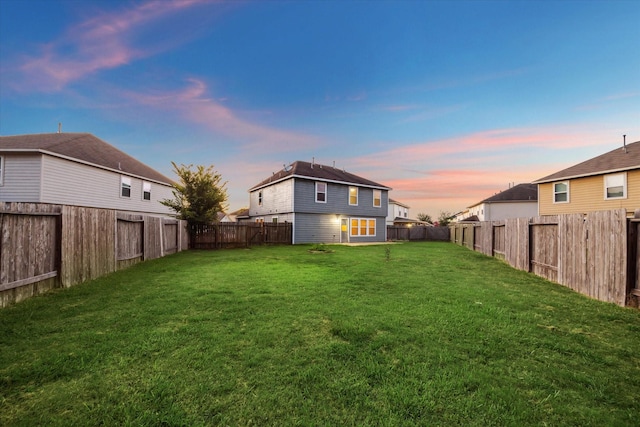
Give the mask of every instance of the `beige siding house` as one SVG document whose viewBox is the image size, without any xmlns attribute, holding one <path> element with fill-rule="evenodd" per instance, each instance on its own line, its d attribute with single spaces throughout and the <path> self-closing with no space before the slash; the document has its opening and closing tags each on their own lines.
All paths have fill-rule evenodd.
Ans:
<svg viewBox="0 0 640 427">
<path fill-rule="evenodd" d="M 583 213 L 624 208 L 628 215 L 632 215 L 635 210 L 640 208 L 640 140 L 616 149 L 568 168 L 534 181 L 538 185 L 539 215 L 550 215 L 572 213 Z"/>
<path fill-rule="evenodd" d="M 89 133 L 54 133 L 43 134 L 8 136 L 0 136 L 0 202 L 23 202 L 57 204 L 112 209 L 134 212 L 164 215 L 172 215 L 173 211 L 161 204 L 160 200 L 173 198 L 171 180 L 153 169 Z"/>
</svg>

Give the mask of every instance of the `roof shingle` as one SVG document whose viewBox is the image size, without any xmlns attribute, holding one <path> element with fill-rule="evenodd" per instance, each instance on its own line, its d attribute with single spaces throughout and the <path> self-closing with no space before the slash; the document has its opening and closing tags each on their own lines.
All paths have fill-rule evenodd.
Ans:
<svg viewBox="0 0 640 427">
<path fill-rule="evenodd" d="M 543 177 L 533 182 L 537 184 L 549 182 L 565 179 L 582 177 L 596 175 L 618 171 L 636 169 L 640 168 L 640 140 L 626 145 L 626 149 L 622 147 L 617 148 L 609 152 L 585 161 L 550 175 Z"/>
<path fill-rule="evenodd" d="M 358 176 L 337 168 L 320 164 L 301 161 L 297 161 L 277 172 L 270 177 L 262 181 L 258 184 L 252 187 L 249 191 L 251 191 L 291 177 L 302 177 L 326 181 L 338 182 L 348 184 L 352 184 L 389 190 L 391 188 L 375 182 Z"/>
<path fill-rule="evenodd" d="M 32 151 L 47 152 L 75 159 L 106 168 L 164 183 L 171 185 L 172 180 L 113 146 L 89 133 L 50 133 L 48 134 L 38 134 L 7 136 L 0 136 L 0 150 L 23 151 Z"/>
</svg>

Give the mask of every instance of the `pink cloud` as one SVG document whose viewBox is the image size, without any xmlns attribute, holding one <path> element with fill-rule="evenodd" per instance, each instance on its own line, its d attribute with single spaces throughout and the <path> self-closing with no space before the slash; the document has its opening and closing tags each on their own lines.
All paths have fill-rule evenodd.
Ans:
<svg viewBox="0 0 640 427">
<path fill-rule="evenodd" d="M 242 141 L 244 148 L 251 149 L 251 147 L 263 149 L 267 146 L 271 151 L 289 151 L 321 144 L 320 139 L 314 136 L 289 130 L 283 130 L 253 122 L 232 109 L 222 105 L 213 98 L 208 96 L 208 87 L 203 81 L 193 78 L 188 80 L 189 85 L 180 90 L 155 94 L 147 94 L 135 92 L 127 92 L 122 95 L 140 104 L 161 109 L 178 112 L 185 119 L 193 123 L 197 123 L 217 133 L 223 134 Z"/>
<path fill-rule="evenodd" d="M 200 0 L 167 0 L 146 2 L 134 8 L 110 13 L 104 13 L 73 26 L 59 39 L 41 46 L 39 56 L 25 56 L 13 69 L 15 75 L 20 81 L 14 84 L 15 89 L 26 91 L 38 90 L 48 92 L 57 92 L 69 84 L 101 70 L 119 67 L 163 49 L 158 45 L 148 48 L 134 47 L 132 40 L 135 32 L 160 19 L 166 18 L 179 11 L 203 2 Z"/>
</svg>

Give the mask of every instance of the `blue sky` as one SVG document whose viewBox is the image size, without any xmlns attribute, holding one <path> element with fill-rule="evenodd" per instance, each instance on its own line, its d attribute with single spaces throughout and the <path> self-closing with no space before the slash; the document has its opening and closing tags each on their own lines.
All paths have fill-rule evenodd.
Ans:
<svg viewBox="0 0 640 427">
<path fill-rule="evenodd" d="M 409 205 L 413 217 L 422 212 L 437 217 L 441 211 L 457 212 L 508 187 L 510 183 L 529 182 L 622 145 L 623 133 L 629 143 L 640 139 L 640 1 L 233 1 L 166 0 L 158 1 L 110 1 L 0 0 L 0 135 L 56 132 L 60 121 L 64 132 L 90 132 L 173 178 L 171 163 L 214 165 L 228 183 L 229 211 L 248 205 L 247 189 L 296 159 L 337 166 L 393 188 L 390 196 Z"/>
</svg>

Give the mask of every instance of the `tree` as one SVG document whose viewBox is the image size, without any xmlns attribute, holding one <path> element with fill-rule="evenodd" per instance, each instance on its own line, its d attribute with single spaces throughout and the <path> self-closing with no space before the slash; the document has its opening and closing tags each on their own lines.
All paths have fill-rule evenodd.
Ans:
<svg viewBox="0 0 640 427">
<path fill-rule="evenodd" d="M 223 182 L 220 174 L 215 171 L 213 165 L 207 167 L 199 165 L 192 171 L 193 165 L 186 165 L 182 164 L 179 166 L 172 162 L 174 171 L 181 181 L 173 184 L 173 191 L 174 199 L 165 199 L 160 202 L 175 211 L 180 219 L 187 220 L 189 224 L 207 224 L 215 221 L 217 213 L 223 211 L 228 198 L 226 188 L 227 182 Z"/>
<path fill-rule="evenodd" d="M 430 215 L 425 213 L 418 213 L 417 218 L 420 222 L 421 221 L 429 223 L 432 223 L 432 219 Z"/>
<path fill-rule="evenodd" d="M 441 226 L 447 226 L 451 221 L 453 216 L 450 212 L 446 211 L 440 211 L 440 214 L 438 220 L 438 225 Z"/>
</svg>

